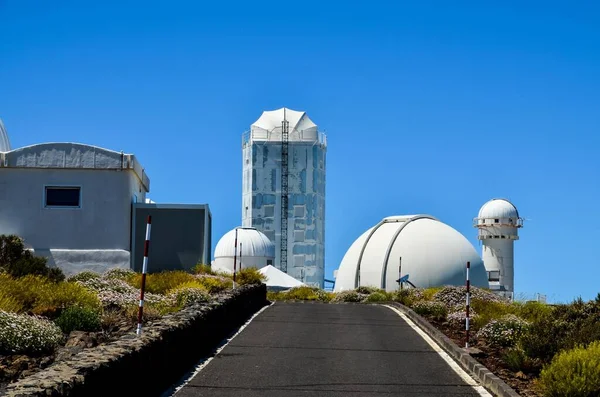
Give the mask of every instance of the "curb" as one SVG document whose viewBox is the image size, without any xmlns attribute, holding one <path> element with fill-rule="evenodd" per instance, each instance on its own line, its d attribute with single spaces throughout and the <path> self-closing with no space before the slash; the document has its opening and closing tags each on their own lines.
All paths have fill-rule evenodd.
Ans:
<svg viewBox="0 0 600 397">
<path fill-rule="evenodd" d="M 426 320 L 407 307 L 397 302 L 391 302 L 390 304 L 400 310 L 412 320 L 451 356 L 459 365 L 476 379 L 479 380 L 484 387 L 498 397 L 520 397 L 520 395 L 500 378 L 472 357 L 445 335 Z"/>
</svg>

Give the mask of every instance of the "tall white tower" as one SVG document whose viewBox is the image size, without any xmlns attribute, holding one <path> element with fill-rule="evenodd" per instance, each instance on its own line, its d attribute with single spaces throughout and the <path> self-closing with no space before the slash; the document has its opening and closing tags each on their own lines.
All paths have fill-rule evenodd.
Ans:
<svg viewBox="0 0 600 397">
<path fill-rule="evenodd" d="M 324 288 L 325 204 L 326 137 L 311 120 L 305 112 L 283 108 L 272 111 L 264 111 L 259 119 L 251 125 L 250 131 L 244 133 L 242 142 L 243 164 L 242 209 L 242 227 L 252 227 L 265 234 L 275 245 L 275 261 L 274 266 L 306 284 Z"/>
<path fill-rule="evenodd" d="M 518 229 L 523 227 L 523 220 L 519 215 L 516 206 L 506 199 L 492 199 L 483 205 L 479 212 L 478 217 L 474 218 L 474 227 L 478 228 L 478 238 L 482 243 L 482 259 L 487 272 L 490 288 L 499 294 L 512 300 L 514 296 L 514 241 L 519 239 Z"/>
</svg>

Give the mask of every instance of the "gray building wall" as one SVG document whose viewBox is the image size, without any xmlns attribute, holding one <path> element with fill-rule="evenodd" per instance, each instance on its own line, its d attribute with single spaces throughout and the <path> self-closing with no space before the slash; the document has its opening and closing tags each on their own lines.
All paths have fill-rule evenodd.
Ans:
<svg viewBox="0 0 600 397">
<path fill-rule="evenodd" d="M 133 233 L 134 239 L 132 255 L 132 267 L 136 272 L 142 269 L 147 219 L 148 215 L 152 216 L 150 246 L 148 256 L 148 272 L 150 273 L 168 270 L 190 270 L 198 263 L 210 264 L 211 252 L 212 217 L 208 205 L 136 203 L 134 207 L 134 228 Z"/>
<path fill-rule="evenodd" d="M 36 254 L 49 257 L 49 264 L 61 267 L 68 274 L 88 269 L 100 271 L 112 267 L 128 267 L 131 236 L 132 202 L 144 200 L 149 187 L 149 180 L 133 156 L 81 144 L 58 143 L 36 145 L 0 153 L 0 234 L 15 234 L 24 238 L 26 247 L 33 249 Z M 81 190 L 80 208 L 45 208 L 45 186 L 79 186 Z"/>
</svg>

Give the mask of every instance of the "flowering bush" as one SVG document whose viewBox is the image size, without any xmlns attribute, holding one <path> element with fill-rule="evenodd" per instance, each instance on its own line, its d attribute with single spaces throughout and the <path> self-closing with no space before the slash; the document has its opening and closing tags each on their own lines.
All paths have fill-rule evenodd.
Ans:
<svg viewBox="0 0 600 397">
<path fill-rule="evenodd" d="M 393 300 L 408 306 L 411 306 L 414 302 L 422 300 L 425 298 L 424 289 L 420 288 L 403 288 L 405 289 L 398 290 L 393 293 Z"/>
<path fill-rule="evenodd" d="M 466 286 L 447 286 L 444 287 L 433 295 L 433 300 L 444 304 L 448 308 L 454 308 L 458 306 L 464 306 L 466 301 Z M 470 292 L 471 298 L 488 302 L 504 302 L 505 300 L 492 292 L 476 287 L 471 287 Z"/>
<path fill-rule="evenodd" d="M 466 323 L 466 311 L 464 308 L 461 310 L 454 311 L 447 315 L 446 319 L 451 325 L 460 326 L 464 327 Z M 469 313 L 470 323 L 475 322 L 479 318 L 479 314 L 473 310 L 471 307 Z"/>
<path fill-rule="evenodd" d="M 32 316 L 0 311 L 0 353 L 17 354 L 30 354 L 43 353 L 54 349 L 63 341 L 63 334 L 60 328 L 48 320 L 38 316 Z"/>
<path fill-rule="evenodd" d="M 430 317 L 437 320 L 444 320 L 447 314 L 447 310 L 444 304 L 434 301 L 417 301 L 411 306 L 414 311 L 418 314 L 424 316 Z"/>
<path fill-rule="evenodd" d="M 343 291 L 336 294 L 331 301 L 336 303 L 343 302 L 353 302 L 355 303 L 362 302 L 369 296 L 361 293 L 355 290 L 349 290 L 347 291 Z"/>
<path fill-rule="evenodd" d="M 114 268 L 107 270 L 102 276 L 103 278 L 108 279 L 116 279 L 127 280 L 136 275 L 137 273 L 130 269 L 120 268 Z"/>
<path fill-rule="evenodd" d="M 519 337 L 522 335 L 529 325 L 529 323 L 512 314 L 509 314 L 497 320 L 493 320 L 478 331 L 477 336 L 482 338 L 491 345 L 501 347 L 511 347 L 515 345 Z"/>
<path fill-rule="evenodd" d="M 139 300 L 140 291 L 126 282 L 116 277 L 112 277 L 106 278 L 105 276 L 100 278 L 92 278 L 85 281 L 77 281 L 77 283 L 92 291 L 96 292 L 104 307 L 123 307 L 137 304 Z M 161 295 L 145 292 L 144 299 L 146 303 L 161 303 L 166 304 L 170 303 L 168 298 Z"/>
<path fill-rule="evenodd" d="M 392 299 L 392 295 L 383 291 L 377 291 L 368 295 L 366 299 L 366 302 L 380 302 L 391 301 Z"/>
<path fill-rule="evenodd" d="M 169 292 L 167 298 L 175 302 L 182 307 L 196 303 L 208 302 L 210 300 L 210 296 L 203 288 L 189 287 L 185 287 L 181 288 L 178 288 Z"/>
<path fill-rule="evenodd" d="M 90 279 L 100 278 L 101 274 L 91 271 L 84 271 L 79 273 L 72 275 L 67 278 L 67 281 L 71 282 L 82 281 L 86 281 Z"/>
</svg>

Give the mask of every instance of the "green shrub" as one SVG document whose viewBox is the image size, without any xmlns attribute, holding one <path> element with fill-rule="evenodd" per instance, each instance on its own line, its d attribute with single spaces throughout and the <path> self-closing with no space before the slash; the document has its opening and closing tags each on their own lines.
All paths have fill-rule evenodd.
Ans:
<svg viewBox="0 0 600 397">
<path fill-rule="evenodd" d="M 175 301 L 178 306 L 183 307 L 193 304 L 197 303 L 201 303 L 210 301 L 210 296 L 203 287 L 191 287 L 179 287 L 176 289 L 169 292 L 168 296 Z"/>
<path fill-rule="evenodd" d="M 544 396 L 551 397 L 560 397 L 564 396 L 575 397 L 587 397 L 600 395 L 600 341 L 595 341 L 587 347 L 580 346 L 572 349 L 560 352 L 552 359 L 551 363 L 542 370 L 539 379 L 538 383 L 543 392 Z"/>
<path fill-rule="evenodd" d="M 343 291 L 336 294 L 331 301 L 337 303 L 345 302 L 352 303 L 357 303 L 362 302 L 366 299 L 366 295 L 362 294 L 355 290 L 346 290 L 348 291 Z"/>
<path fill-rule="evenodd" d="M 84 307 L 95 308 L 100 308 L 100 301 L 96 295 L 77 283 L 62 282 L 58 283 L 53 282 L 42 276 L 30 275 L 19 278 L 13 278 L 7 275 L 0 275 L 0 296 L 9 296 L 20 305 L 19 312 L 42 315 L 53 318 L 59 314 L 61 310 L 68 307 L 76 304 Z"/>
<path fill-rule="evenodd" d="M 63 334 L 60 328 L 53 323 L 41 317 L 25 315 L 0 311 L 0 354 L 33 354 L 46 353 L 55 349 L 63 340 Z"/>
<path fill-rule="evenodd" d="M 600 305 L 593 301 L 585 303 L 579 299 L 570 304 L 557 305 L 552 310 L 540 315 L 538 320 L 534 322 L 522 336 L 519 343 L 529 358 L 539 359 L 544 363 L 548 363 L 560 350 L 573 348 L 579 345 L 586 345 L 596 340 L 600 340 Z"/>
<path fill-rule="evenodd" d="M 447 315 L 447 308 L 443 303 L 434 301 L 420 301 L 413 304 L 412 308 L 417 314 L 436 320 L 441 321 L 445 320 Z"/>
<path fill-rule="evenodd" d="M 125 281 L 129 281 L 130 280 L 137 275 L 139 275 L 138 273 L 130 269 L 120 268 L 113 268 L 106 271 L 101 276 L 106 279 L 117 279 Z"/>
<path fill-rule="evenodd" d="M 242 285 L 261 284 L 265 282 L 267 277 L 258 271 L 258 269 L 251 267 L 245 268 L 240 270 L 236 275 L 236 282 Z"/>
<path fill-rule="evenodd" d="M 311 301 L 316 301 L 327 302 L 331 301 L 333 294 L 323 290 L 316 287 L 306 286 L 298 286 L 285 291 L 271 292 L 273 291 L 268 292 L 268 300 L 288 300 Z"/>
<path fill-rule="evenodd" d="M 208 265 L 199 263 L 193 267 L 192 272 L 195 274 L 201 274 L 216 275 L 216 272 Z"/>
<path fill-rule="evenodd" d="M 80 281 L 84 282 L 88 281 L 92 279 L 96 279 L 102 277 L 102 275 L 98 273 L 91 271 L 84 271 L 79 273 L 72 275 L 67 278 L 67 281 L 71 282 L 75 282 Z"/>
<path fill-rule="evenodd" d="M 366 302 L 382 302 L 391 301 L 392 299 L 392 295 L 385 292 L 378 291 L 372 293 L 366 298 Z"/>
<path fill-rule="evenodd" d="M 47 266 L 47 259 L 43 257 L 34 256 L 31 251 L 25 249 L 23 239 L 15 235 L 0 235 L 0 268 L 4 272 L 14 277 L 22 277 L 28 275 L 36 275 L 43 276 L 54 282 L 59 282 L 64 281 L 65 277 L 64 273 L 59 268 Z"/>
<path fill-rule="evenodd" d="M 232 281 L 233 280 L 216 276 L 204 275 L 197 275 L 194 279 L 206 289 L 210 294 L 214 294 L 232 288 Z"/>
<path fill-rule="evenodd" d="M 395 301 L 407 306 L 410 306 L 416 302 L 425 299 L 424 290 L 421 288 L 405 288 L 397 290 L 393 294 L 392 299 Z"/>
<path fill-rule="evenodd" d="M 501 347 L 513 347 L 530 324 L 525 321 L 511 314 L 499 318 L 501 319 L 492 320 L 478 331 L 476 335 L 479 338 L 483 338 L 486 342 L 492 346 Z"/>
<path fill-rule="evenodd" d="M 539 302 L 533 301 L 529 301 L 524 303 L 517 302 L 513 303 L 514 310 L 514 314 L 527 321 L 531 322 L 535 322 L 540 320 L 550 315 L 553 310 L 553 306 L 549 305 Z"/>
<path fill-rule="evenodd" d="M 0 288 L 0 310 L 7 312 L 12 312 L 17 313 L 23 311 L 23 304 L 17 300 L 14 296 L 8 295 Z"/>
<path fill-rule="evenodd" d="M 146 278 L 145 291 L 157 294 L 164 294 L 168 291 L 186 282 L 192 281 L 195 279 L 193 275 L 184 271 L 163 271 L 163 272 L 147 274 Z M 127 280 L 130 284 L 136 288 L 140 288 L 141 284 L 142 274 L 136 274 Z"/>
<path fill-rule="evenodd" d="M 499 319 L 507 315 L 512 314 L 516 311 L 516 308 L 507 302 L 501 301 L 490 301 L 483 299 L 475 298 L 471 300 L 470 308 L 475 311 L 479 316 L 475 319 L 471 319 L 473 325 L 477 328 L 483 327 L 491 321 Z M 464 309 L 466 302 L 461 306 Z"/>
<path fill-rule="evenodd" d="M 372 293 L 381 291 L 379 288 L 371 286 L 361 286 L 356 289 L 357 294 L 358 293 L 367 295 Z"/>
<path fill-rule="evenodd" d="M 97 309 L 93 309 L 88 307 L 72 306 L 63 310 L 56 320 L 54 321 L 64 333 L 69 333 L 76 330 L 90 332 L 99 330 L 101 327 L 101 311 Z"/>
<path fill-rule="evenodd" d="M 515 372 L 521 371 L 525 373 L 538 373 L 541 363 L 537 360 L 529 358 L 521 348 L 515 347 L 513 348 L 509 348 L 504 351 L 501 358 L 508 368 Z"/>
</svg>

